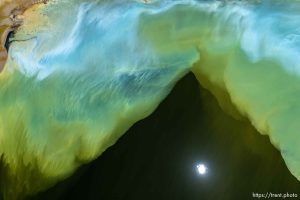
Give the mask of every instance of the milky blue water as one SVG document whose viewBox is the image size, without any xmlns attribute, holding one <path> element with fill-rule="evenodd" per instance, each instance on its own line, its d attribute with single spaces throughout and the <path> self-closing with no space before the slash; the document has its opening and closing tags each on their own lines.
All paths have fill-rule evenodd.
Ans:
<svg viewBox="0 0 300 200">
<path fill-rule="evenodd" d="M 7 177 L 19 193 L 30 193 L 38 191 L 70 175 L 79 166 L 94 159 L 117 140 L 125 131 L 137 121 L 149 115 L 167 95 L 178 80 L 190 71 L 194 72 L 200 83 L 214 94 L 225 111 L 228 107 L 228 102 L 242 115 L 248 118 L 260 133 L 269 135 L 271 143 L 279 149 L 290 171 L 299 179 L 300 150 L 299 145 L 300 140 L 298 120 L 300 113 L 298 100 L 300 88 L 299 69 L 299 41 L 300 9 L 298 1 L 285 2 L 281 1 L 228 1 L 199 1 L 193 0 L 163 1 L 123 1 L 119 0 L 86 2 L 77 0 L 63 0 L 36 7 L 25 14 L 26 19 L 24 24 L 16 34 L 10 47 L 9 58 L 4 71 L 0 76 L 0 151 L 10 173 Z M 31 185 L 24 189 L 24 183 L 34 181 L 40 183 L 38 187 Z M 41 173 L 38 178 L 33 178 L 25 173 Z M 224 93 L 228 97 L 225 104 Z"/>
</svg>

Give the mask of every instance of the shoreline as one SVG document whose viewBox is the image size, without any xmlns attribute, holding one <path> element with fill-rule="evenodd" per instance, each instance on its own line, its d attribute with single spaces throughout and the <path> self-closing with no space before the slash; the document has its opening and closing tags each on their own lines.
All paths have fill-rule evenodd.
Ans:
<svg viewBox="0 0 300 200">
<path fill-rule="evenodd" d="M 19 28 L 18 27 L 22 25 L 24 18 L 22 14 L 29 8 L 34 5 L 43 3 L 45 4 L 49 1 L 47 0 L 18 0 L 20 1 L 10 0 L 12 1 L 8 1 L 1 3 L 0 4 L 0 39 L 1 37 L 0 44 L 0 73 L 2 72 L 6 62 L 8 55 L 7 49 L 6 49 L 5 45 L 7 41 L 8 37 L 10 33 L 15 31 Z"/>
</svg>

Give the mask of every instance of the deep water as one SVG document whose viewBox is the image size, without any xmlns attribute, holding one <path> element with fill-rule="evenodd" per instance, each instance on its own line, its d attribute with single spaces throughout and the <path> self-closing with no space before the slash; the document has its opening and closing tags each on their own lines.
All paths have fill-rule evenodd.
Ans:
<svg viewBox="0 0 300 200">
<path fill-rule="evenodd" d="M 21 199 L 49 188 L 71 176 L 80 167 L 96 159 L 138 121 L 143 120 L 128 132 L 142 132 L 139 140 L 132 139 L 131 147 L 116 154 L 126 160 L 115 165 L 114 173 L 120 173 L 120 180 L 135 180 L 133 173 L 142 180 L 165 185 L 157 188 L 186 193 L 190 191 L 174 184 L 179 177 L 194 177 L 195 166 L 199 161 L 206 162 L 211 172 L 209 180 L 218 180 L 223 196 L 230 195 L 226 191 L 247 185 L 248 190 L 253 183 L 259 191 L 265 186 L 256 179 L 270 180 L 267 185 L 280 185 L 277 189 L 291 186 L 280 179 L 283 173 L 275 167 L 279 157 L 272 156 L 270 143 L 279 150 L 288 170 L 300 181 L 300 101 L 300 45 L 300 1 L 282 1 L 276 0 L 254 1 L 159 0 L 146 2 L 138 0 L 61 0 L 33 6 L 24 13 L 24 23 L 11 39 L 7 62 L 0 76 L 0 191 L 7 200 Z M 236 121 L 213 106 L 214 99 L 187 86 L 184 92 L 192 92 L 194 97 L 181 94 L 169 103 L 171 109 L 156 117 L 148 128 L 138 128 L 150 114 L 154 112 L 180 79 L 192 71 L 200 84 L 214 95 L 223 111 L 234 117 Z M 117 182 L 111 174 L 108 181 L 103 177 L 103 184 L 109 186 L 110 181 L 119 183 L 127 192 L 130 183 Z M 144 155 L 145 163 L 133 168 L 130 159 L 140 159 Z M 162 155 L 152 160 L 137 147 L 144 148 L 152 155 Z M 172 180 L 164 182 L 155 179 L 156 172 L 161 179 L 168 173 Z M 150 184 L 145 185 L 154 194 L 160 193 Z M 209 148 L 209 139 L 201 138 L 206 135 L 216 143 Z M 106 169 L 104 164 L 104 177 L 110 175 L 106 171 L 113 169 L 111 165 Z M 180 167 L 167 159 L 179 159 Z M 148 145 L 142 143 L 149 133 L 153 139 L 147 139 Z M 239 160 L 234 167 L 230 167 L 231 160 Z M 249 182 L 242 178 L 235 182 L 235 177 L 249 177 Z M 202 154 L 192 152 L 205 147 Z M 259 141 L 260 134 L 269 136 Z M 221 162 L 211 158 L 222 156 Z M 189 185 L 183 179 L 177 183 Z M 242 175 L 238 174 L 238 168 L 243 168 Z M 133 189 L 136 195 L 143 190 Z M 176 156 L 176 149 L 184 152 Z M 175 138 L 176 143 L 169 142 L 170 138 Z M 264 161 L 273 165 L 263 166 Z M 144 185 L 137 181 L 137 188 Z M 169 165 L 161 166 L 163 160 Z M 250 128 L 251 123 L 257 132 Z M 72 190 L 81 191 L 74 186 Z M 217 167 L 225 170 L 213 170 Z M 220 147 L 228 145 L 228 149 Z"/>
<path fill-rule="evenodd" d="M 77 199 L 93 200 L 97 199 L 108 200 L 188 200 L 218 200 L 253 199 L 252 192 L 296 193 L 300 196 L 300 184 L 295 177 L 291 175 L 279 153 L 271 144 L 268 137 L 260 134 L 254 129 L 246 119 L 236 120 L 229 115 L 224 113 L 213 96 L 206 90 L 199 85 L 193 74 L 187 74 L 175 87 L 171 93 L 161 104 L 156 111 L 147 118 L 138 122 L 111 147 L 97 159 L 89 164 L 84 166 L 70 178 L 45 192 L 39 194 L 30 200 L 54 200 Z M 199 161 L 203 161 L 207 164 L 209 171 L 206 177 L 201 177 L 196 173 L 195 166 Z"/>
</svg>

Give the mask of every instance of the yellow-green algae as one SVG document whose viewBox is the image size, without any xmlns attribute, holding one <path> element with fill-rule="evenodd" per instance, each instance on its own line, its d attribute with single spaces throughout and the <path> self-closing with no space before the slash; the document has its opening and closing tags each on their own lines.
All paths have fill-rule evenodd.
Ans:
<svg viewBox="0 0 300 200">
<path fill-rule="evenodd" d="M 51 1 L 47 6 L 37 6 L 26 12 L 26 21 L 14 38 L 10 48 L 9 59 L 0 78 L 0 154 L 2 155 L 1 186 L 5 199 L 16 199 L 38 192 L 67 177 L 79 166 L 94 159 L 117 140 L 132 124 L 150 114 L 169 92 L 177 80 L 189 71 L 193 71 L 201 84 L 212 92 L 226 111 L 237 117 L 241 115 L 248 117 L 254 126 L 263 134 L 268 134 L 272 143 L 279 149 L 288 167 L 294 176 L 300 179 L 300 140 L 298 120 L 300 109 L 298 101 L 300 89 L 299 67 L 299 42 L 300 8 L 297 2 L 285 3 L 278 1 L 198 1 L 194 0 L 162 1 L 154 1 L 147 3 L 140 1 L 121 0 L 85 2 L 78 0 Z"/>
</svg>

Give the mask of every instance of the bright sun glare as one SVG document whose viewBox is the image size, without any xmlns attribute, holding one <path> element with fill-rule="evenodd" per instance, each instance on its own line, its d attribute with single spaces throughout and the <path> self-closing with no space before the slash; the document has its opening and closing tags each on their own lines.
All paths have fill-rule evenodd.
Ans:
<svg viewBox="0 0 300 200">
<path fill-rule="evenodd" d="M 207 167 L 203 164 L 199 164 L 195 167 L 197 167 L 197 170 L 200 175 L 203 175 L 207 173 Z"/>
</svg>

